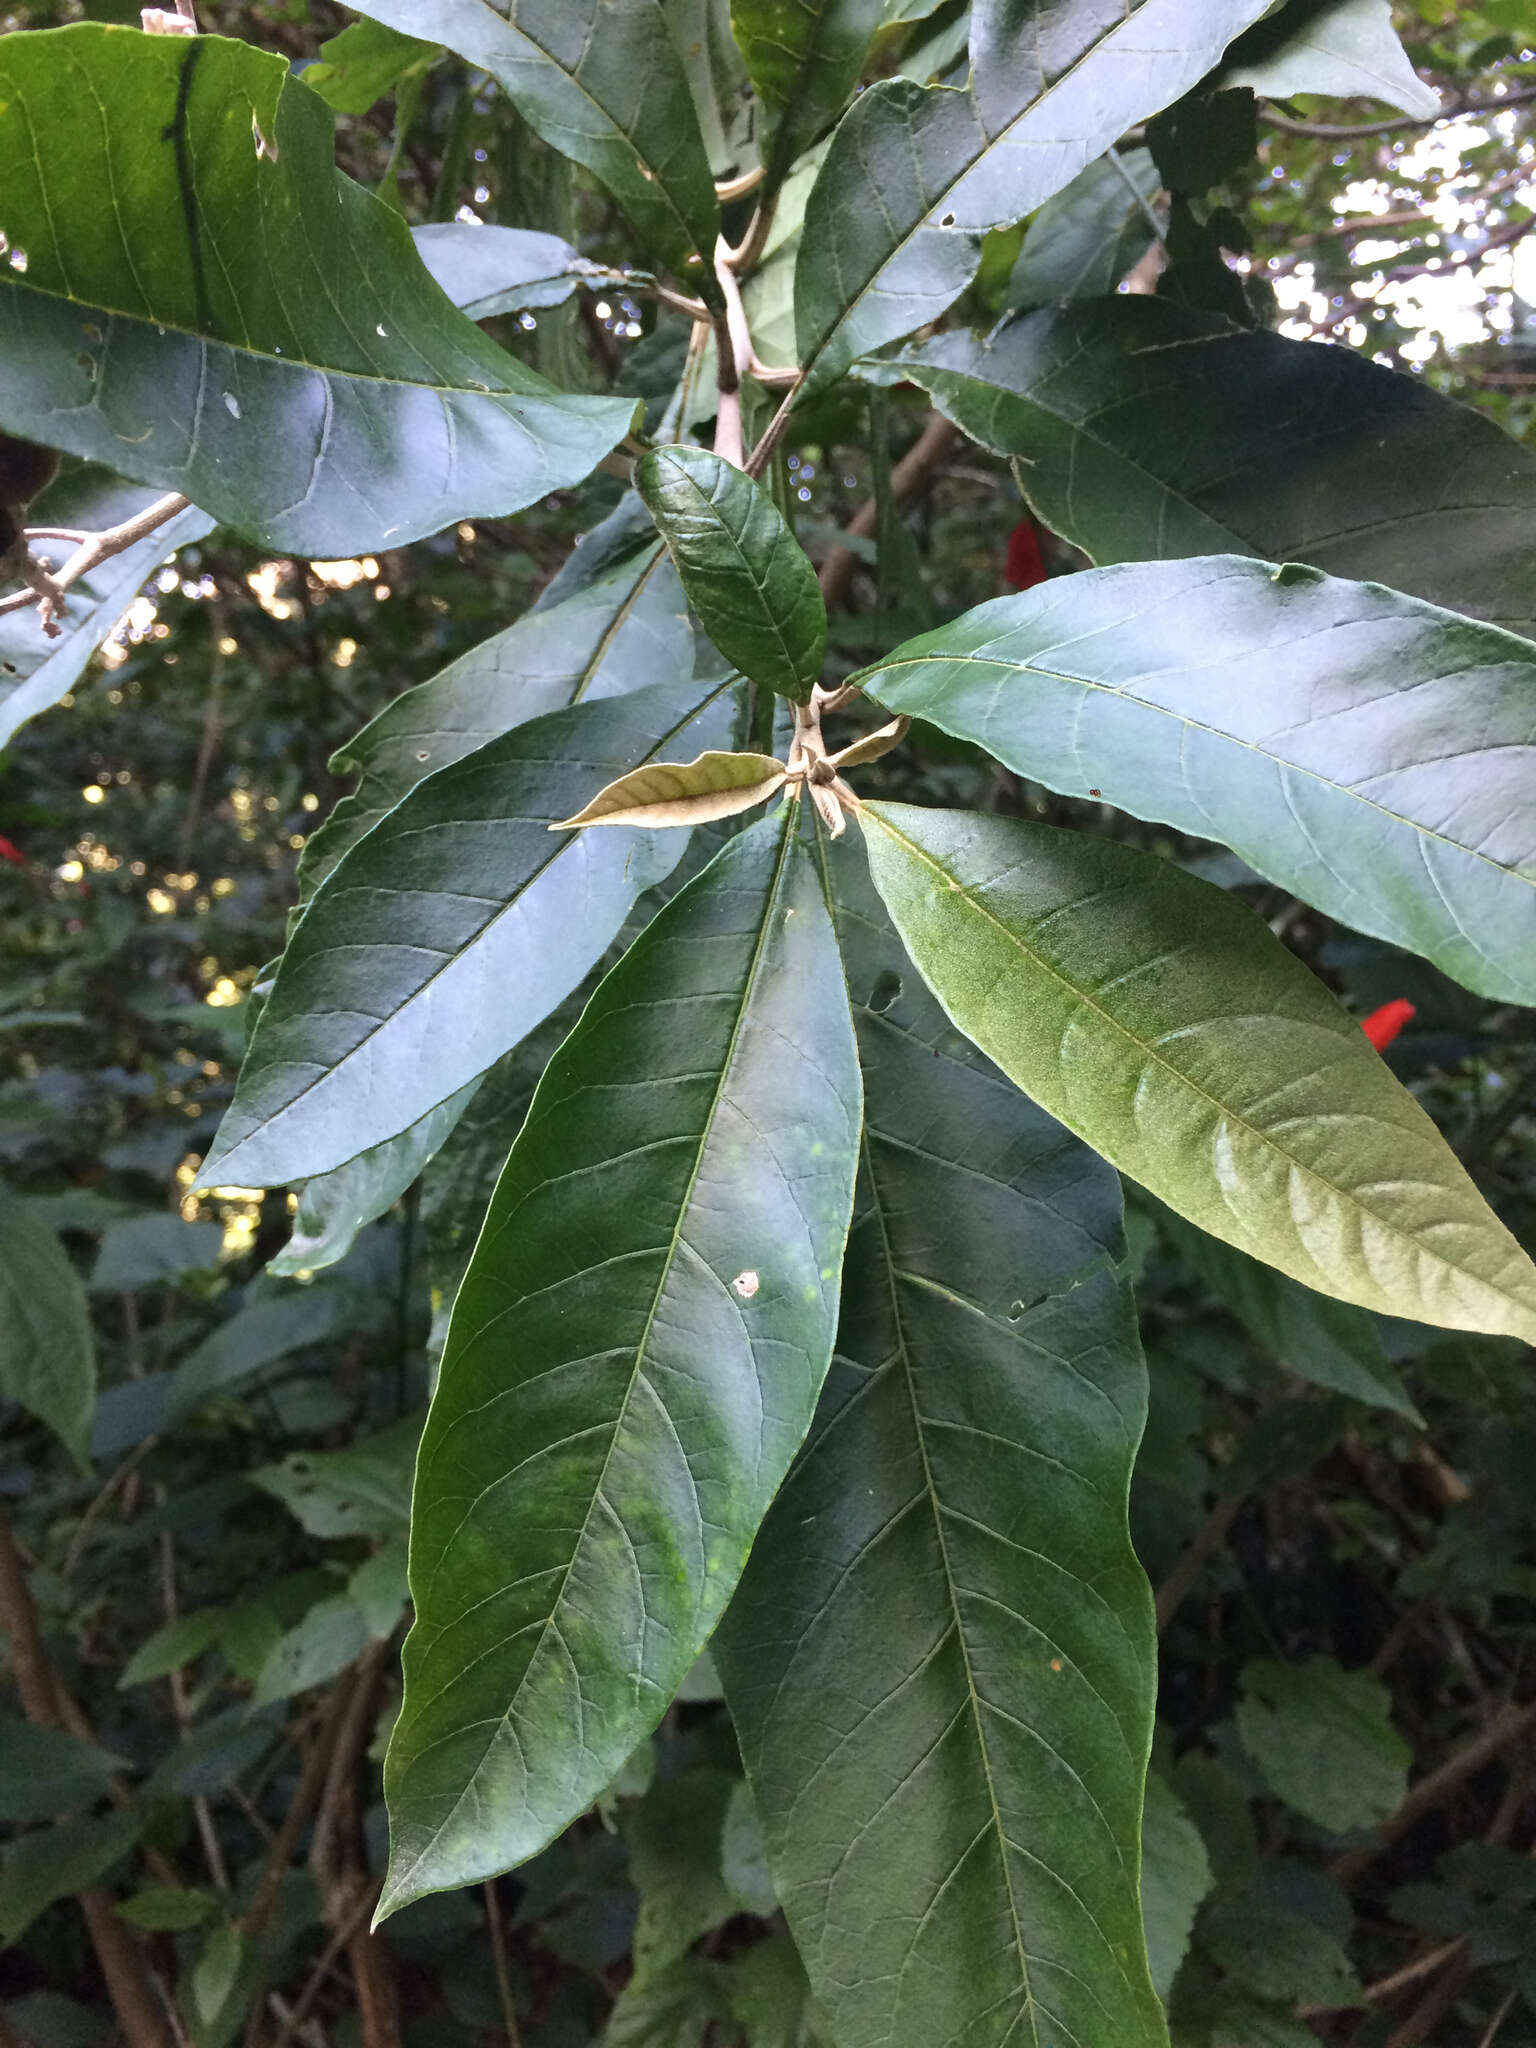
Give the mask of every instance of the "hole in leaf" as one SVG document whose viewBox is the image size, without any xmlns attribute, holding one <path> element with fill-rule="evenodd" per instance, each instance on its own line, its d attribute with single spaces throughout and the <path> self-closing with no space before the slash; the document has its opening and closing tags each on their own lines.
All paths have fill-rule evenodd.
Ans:
<svg viewBox="0 0 1536 2048">
<path fill-rule="evenodd" d="M 941 228 L 948 229 L 954 227 L 956 217 L 953 212 L 949 212 L 942 217 L 939 224 Z"/>
<path fill-rule="evenodd" d="M 868 999 L 867 1007 L 873 1014 L 882 1014 L 889 1010 L 901 997 L 903 986 L 901 977 L 893 971 L 887 969 L 878 976 Z"/>
</svg>

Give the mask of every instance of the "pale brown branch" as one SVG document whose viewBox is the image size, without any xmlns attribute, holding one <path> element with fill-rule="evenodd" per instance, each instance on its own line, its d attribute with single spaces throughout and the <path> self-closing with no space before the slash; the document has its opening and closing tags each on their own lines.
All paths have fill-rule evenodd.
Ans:
<svg viewBox="0 0 1536 2048">
<path fill-rule="evenodd" d="M 1206 1564 L 1222 1545 L 1247 1496 L 1246 1490 L 1229 1494 L 1217 1502 L 1156 1591 L 1155 1604 L 1157 1631 L 1161 1634 L 1181 1606 Z"/>
<path fill-rule="evenodd" d="M 1488 101 L 1452 102 L 1430 116 L 1402 115 L 1368 123 L 1336 125 L 1308 122 L 1278 113 L 1267 103 L 1261 103 L 1260 116 L 1267 124 L 1287 133 L 1324 140 L 1362 139 L 1402 130 L 1427 128 L 1462 117 L 1497 113 L 1536 99 L 1536 88 L 1512 91 L 1501 98 Z"/>
<path fill-rule="evenodd" d="M 893 467 L 890 479 L 891 496 L 898 503 L 914 495 L 924 486 L 959 437 L 957 429 L 940 414 L 933 413 L 915 443 Z M 857 566 L 857 556 L 847 546 L 837 545 L 829 551 L 822 564 L 819 580 L 824 598 L 829 607 L 843 596 Z M 877 501 L 872 497 L 862 505 L 844 530 L 847 538 L 867 538 L 876 531 L 879 516 Z"/>
<path fill-rule="evenodd" d="M 0 600 L 0 615 L 37 604 L 42 618 L 44 632 L 55 638 L 59 631 L 57 621 L 65 607 L 65 591 L 100 563 L 126 550 L 186 509 L 190 501 L 178 494 L 170 494 L 154 502 L 138 514 L 113 527 L 86 535 L 59 571 L 51 572 L 26 555 L 23 571 L 30 587 Z"/>
</svg>

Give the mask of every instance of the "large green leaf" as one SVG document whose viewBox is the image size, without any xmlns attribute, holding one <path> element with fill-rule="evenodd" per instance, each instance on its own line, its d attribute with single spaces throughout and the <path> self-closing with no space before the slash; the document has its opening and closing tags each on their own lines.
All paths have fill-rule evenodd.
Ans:
<svg viewBox="0 0 1536 2048">
<path fill-rule="evenodd" d="M 0 1946 L 15 1943 L 42 1911 L 58 1899 L 90 1888 L 133 1849 L 146 1823 L 143 1813 L 132 1810 L 104 1817 L 72 1820 L 14 1837 L 0 1855 Z"/>
<path fill-rule="evenodd" d="M 555 1007 L 601 956 L 637 895 L 670 871 L 685 850 L 683 836 L 626 828 L 556 838 L 548 828 L 638 759 L 690 757 L 709 745 L 727 743 L 733 714 L 730 688 L 717 683 L 674 683 L 560 711 L 517 727 L 420 784 L 351 850 L 315 894 L 294 931 L 250 1043 L 235 1095 L 202 1172 L 207 1184 L 276 1185 L 324 1173 L 406 1129 L 486 1069 Z"/>
<path fill-rule="evenodd" d="M 300 864 L 301 895 L 311 893 L 352 845 L 417 784 L 519 724 L 581 700 L 596 701 L 652 684 L 683 682 L 693 672 L 694 646 L 683 593 L 666 555 L 653 545 L 649 552 L 620 564 L 559 603 L 531 611 L 392 702 L 330 758 L 332 774 L 359 776 L 357 791 L 340 800 L 319 832 L 310 838 Z"/>
<path fill-rule="evenodd" d="M 1315 1657 L 1291 1666 L 1267 1658 L 1250 1662 L 1243 1671 L 1243 1697 L 1235 1713 L 1239 1737 L 1270 1790 L 1298 1812 L 1336 1835 L 1374 1826 L 1395 1814 L 1406 1792 L 1412 1752 L 1390 1722 L 1391 1695 L 1381 1680 L 1365 1670 L 1346 1671 L 1329 1657 Z"/>
<path fill-rule="evenodd" d="M 1121 296 L 1020 318 L 989 338 L 947 334 L 903 355 L 902 371 L 972 438 L 1019 459 L 1020 485 L 1043 520 L 1100 563 L 1230 552 L 1309 563 L 1337 575 L 1370 579 L 1516 630 L 1536 634 L 1536 454 L 1509 438 L 1492 420 L 1348 349 L 1243 330 L 1163 298 Z"/>
<path fill-rule="evenodd" d="M 127 1768 L 124 1760 L 64 1731 L 0 1716 L 0 1820 L 7 1824 L 51 1819 L 76 1807 L 92 1805 L 105 1795 L 115 1771 Z"/>
<path fill-rule="evenodd" d="M 394 1844 L 382 1910 L 504 1869 L 533 1854 L 593 1800 L 665 1710 L 732 1593 L 759 1522 L 807 1428 L 830 1355 L 857 1153 L 860 1089 L 846 991 L 819 879 L 787 813 L 743 832 L 656 919 L 604 982 L 544 1077 L 507 1165 L 456 1307 L 420 1459 L 412 1514 L 411 1583 L 418 1618 L 405 1649 L 406 1695 L 385 1768 Z"/>
<path fill-rule="evenodd" d="M 1018 1092 L 951 1027 L 902 953 L 851 847 L 831 861 L 867 1092 L 864 1164 L 847 1258 L 838 1353 L 812 1436 L 770 1513 L 715 1647 L 785 1909 L 841 2048 L 930 2048 L 943 2041 L 1151 2048 L 1167 2038 L 1146 1966 L 1137 1885 L 1142 1793 L 1157 1675 L 1151 1599 L 1129 1542 L 1125 1504 L 1147 1396 L 1113 1173 Z"/>
<path fill-rule="evenodd" d="M 731 24 L 767 125 L 761 150 L 769 189 L 776 191 L 791 163 L 837 120 L 857 84 L 871 38 L 884 18 L 885 0 L 731 0 Z"/>
<path fill-rule="evenodd" d="M 880 803 L 863 806 L 873 876 L 914 958 L 954 1020 L 1036 1100 L 1191 1221 L 1320 1290 L 1382 1311 L 1457 1328 L 1536 1337 L 1536 1267 L 1491 1213 L 1433 1125 L 1326 990 L 1245 906 L 1169 862 L 1126 845 L 1030 822 Z"/>
<path fill-rule="evenodd" d="M 1536 1004 L 1536 651 L 1528 641 L 1380 588 L 1226 556 L 1173 564 L 1124 565 L 1071 577 L 986 605 L 902 648 L 864 678 L 881 703 L 984 746 L 1017 772 L 1228 843 L 1256 869 L 1336 918 L 1425 955 L 1464 984 L 1501 1000 Z"/>
<path fill-rule="evenodd" d="M 804 703 L 819 678 L 827 635 L 826 610 L 814 569 L 767 492 L 722 457 L 683 444 L 649 450 L 636 469 L 636 484 L 657 523 L 704 630 L 722 654 L 752 679 Z"/>
<path fill-rule="evenodd" d="M 83 1466 L 87 1463 L 90 1427 L 96 1393 L 95 1357 L 85 1290 L 56 1234 L 25 1202 L 0 1190 L 0 1397 L 17 1403 L 51 1428 Z"/>
<path fill-rule="evenodd" d="M 1391 0 L 1286 0 L 1286 4 L 1248 31 L 1231 50 L 1217 82 L 1223 88 L 1246 86 L 1274 100 L 1284 100 L 1300 92 L 1375 99 L 1413 115 L 1432 119 L 1440 110 L 1440 95 L 1417 76 L 1394 28 Z"/>
<path fill-rule="evenodd" d="M 1215 63 L 1231 38 L 1265 12 L 1265 0 L 1133 0 L 1125 7 L 1106 7 L 1097 0 L 977 0 L 971 19 L 972 90 L 963 92 L 894 79 L 867 91 L 840 125 L 807 208 L 796 276 L 797 334 L 809 391 L 835 378 L 860 356 L 937 317 L 960 295 L 979 267 L 981 234 L 1024 218 L 1069 182 L 1135 123 L 1177 99 Z"/>
<path fill-rule="evenodd" d="M 241 533 L 299 554 L 331 555 L 397 544 L 467 515 L 512 512 L 584 477 L 630 427 L 629 400 L 560 394 L 452 311 L 414 253 L 405 224 L 388 205 L 334 171 L 331 112 L 276 55 L 215 37 L 184 39 L 84 23 L 66 29 L 9 36 L 0 45 L 0 224 L 13 253 L 0 272 L 0 424 L 187 497 Z"/>
<path fill-rule="evenodd" d="M 586 167 L 615 195 L 655 257 L 679 268 L 702 256 L 706 265 L 697 282 L 715 292 L 711 263 L 720 222 L 711 173 L 684 67 L 659 0 L 508 0 L 499 8 L 480 0 L 434 0 L 425 11 L 421 0 L 367 0 L 357 11 L 413 34 L 424 31 L 494 77 L 526 121 L 554 149 Z"/>
<path fill-rule="evenodd" d="M 35 609 L 0 615 L 0 747 L 7 745 L 25 721 L 57 703 L 80 679 L 90 658 L 119 621 L 154 570 L 181 547 L 206 536 L 214 522 L 190 506 L 145 539 L 104 562 L 70 587 L 58 638 L 47 637 Z M 143 512 L 158 495 L 94 467 L 71 466 L 28 510 L 28 523 L 96 532 Z M 72 550 L 68 542 L 40 541 L 34 550 L 59 568 Z"/>
<path fill-rule="evenodd" d="M 1082 299 L 1110 292 L 1146 251 L 1154 237 L 1149 205 L 1160 181 L 1149 151 L 1140 148 L 1126 151 L 1118 163 L 1107 155 L 1091 164 L 1041 208 L 1030 225 L 1008 283 L 1005 303 L 1011 308 L 1037 307 L 1053 301 Z"/>
</svg>

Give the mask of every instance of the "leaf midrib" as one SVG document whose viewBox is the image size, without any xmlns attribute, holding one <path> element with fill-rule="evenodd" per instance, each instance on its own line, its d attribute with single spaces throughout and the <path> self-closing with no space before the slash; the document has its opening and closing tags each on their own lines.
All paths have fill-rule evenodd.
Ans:
<svg viewBox="0 0 1536 2048">
<path fill-rule="evenodd" d="M 663 1294 L 678 1256 L 686 1221 L 733 1066 L 744 1022 L 756 987 L 794 839 L 789 828 L 794 810 L 786 807 L 776 867 L 764 900 L 764 908 L 731 1034 L 668 1245 L 660 1267 L 645 1325 L 636 1343 L 632 1371 L 615 1416 L 608 1446 L 568 1560 L 550 1603 L 549 1613 L 536 1626 L 539 1632 L 518 1685 L 453 1806 L 417 1852 L 400 1881 L 390 1883 L 389 1892 L 399 1892 L 406 1878 L 420 1867 L 468 1798 L 493 1746 L 510 1725 L 551 1630 L 555 1628 L 573 1572 L 585 1548 L 596 1503 L 604 1498 L 604 1489 L 615 1450 L 643 1372 L 646 1354 Z"/>
<path fill-rule="evenodd" d="M 878 687 L 878 677 L 896 670 L 937 666 L 976 666 L 1008 674 L 1038 676 L 1112 698 L 1249 753 L 1266 762 L 1307 779 L 1373 812 L 1410 832 L 1482 863 L 1498 874 L 1536 889 L 1536 874 L 1527 875 L 1446 834 L 1412 820 L 1356 788 L 1248 740 L 1146 698 L 1059 668 L 978 654 L 933 654 L 889 659 L 868 672 L 864 687 Z M 958 738 L 969 738 L 926 707 L 912 712 Z M 1039 776 L 1037 764 L 1019 772 Z M 1457 931 L 1470 938 L 1458 921 Z"/>
<path fill-rule="evenodd" d="M 955 893 L 983 921 L 990 925 L 1041 974 L 1053 982 L 1183 1088 L 1208 1104 L 1214 1112 L 1276 1155 L 1284 1164 L 1364 1215 L 1404 1246 L 1411 1258 L 1427 1260 L 1464 1283 L 1469 1283 L 1513 1307 L 1529 1322 L 1536 1320 L 1536 1311 L 1496 1283 L 1449 1261 L 1439 1252 L 1412 1237 L 1361 1200 L 1294 1155 L 1167 1060 L 1030 947 L 939 862 L 868 804 L 863 812 L 944 883 L 947 893 Z M 1060 1110 L 1049 1111 L 1097 1150 L 1095 1142 Z M 1302 1241 L 1291 1226 L 1298 1246 Z M 1320 1274 L 1324 1269 L 1313 1260 Z"/>
</svg>

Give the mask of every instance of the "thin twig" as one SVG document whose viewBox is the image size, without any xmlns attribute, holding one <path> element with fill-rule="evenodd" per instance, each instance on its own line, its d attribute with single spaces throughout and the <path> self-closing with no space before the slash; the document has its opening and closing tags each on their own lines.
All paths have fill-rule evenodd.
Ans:
<svg viewBox="0 0 1536 2048">
<path fill-rule="evenodd" d="M 346 1920 L 336 1928 L 312 1969 L 309 1977 L 271 2044 L 271 2048 L 287 2048 L 305 2021 L 332 1967 L 343 1950 L 371 1915 L 377 1903 L 380 1887 L 374 1884 L 360 1895 Z"/>
<path fill-rule="evenodd" d="M 508 1961 L 505 1929 L 500 1910 L 494 1879 L 487 1879 L 483 1887 L 492 1956 L 507 2048 L 523 2048 Z"/>
<path fill-rule="evenodd" d="M 1402 130 L 1429 128 L 1462 117 L 1497 113 L 1536 99 L 1536 88 L 1512 91 L 1501 98 L 1488 101 L 1453 103 L 1428 116 L 1403 115 L 1368 123 L 1337 125 L 1308 122 L 1278 113 L 1267 103 L 1261 103 L 1260 116 L 1266 123 L 1287 133 L 1323 140 L 1362 139 Z"/>
<path fill-rule="evenodd" d="M 1129 171 L 1119 153 L 1113 146 L 1104 153 L 1125 186 L 1151 230 L 1155 240 L 1159 243 L 1163 242 L 1167 231 L 1148 198 Z"/>
<path fill-rule="evenodd" d="M 902 502 L 923 487 L 958 438 L 958 430 L 940 414 L 933 413 L 915 443 L 891 469 L 890 490 L 893 501 Z M 842 597 L 854 573 L 858 558 L 850 547 L 837 544 L 826 555 L 819 574 L 823 597 L 829 607 Z M 862 505 L 843 531 L 849 539 L 867 538 L 877 530 L 879 507 L 873 496 Z"/>
<path fill-rule="evenodd" d="M 1248 1496 L 1245 1489 L 1225 1495 L 1215 1505 L 1155 1593 L 1156 1629 L 1161 1634 L 1178 1610 L 1206 1564 L 1224 1542 L 1232 1524 Z"/>
<path fill-rule="evenodd" d="M 55 638 L 60 630 L 56 621 L 64 609 L 64 592 L 100 563 L 128 549 L 188 508 L 189 500 L 179 494 L 171 494 L 155 501 L 135 516 L 115 526 L 93 533 L 81 542 L 56 574 L 32 564 L 32 587 L 0 599 L 0 615 L 38 604 L 45 632 Z"/>
</svg>

